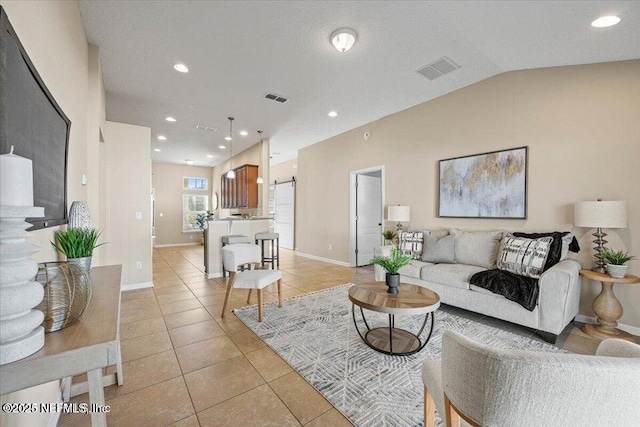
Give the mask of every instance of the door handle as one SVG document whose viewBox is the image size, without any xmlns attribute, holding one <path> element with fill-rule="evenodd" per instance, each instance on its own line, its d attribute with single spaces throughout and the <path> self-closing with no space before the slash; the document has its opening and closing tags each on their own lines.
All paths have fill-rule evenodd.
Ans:
<svg viewBox="0 0 640 427">
<path fill-rule="evenodd" d="M 382 226 L 382 223 L 379 223 L 378 226 Z"/>
</svg>

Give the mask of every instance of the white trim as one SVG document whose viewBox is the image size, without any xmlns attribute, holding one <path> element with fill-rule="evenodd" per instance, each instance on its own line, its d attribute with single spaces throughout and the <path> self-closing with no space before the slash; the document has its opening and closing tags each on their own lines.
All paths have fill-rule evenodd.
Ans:
<svg viewBox="0 0 640 427">
<path fill-rule="evenodd" d="M 385 186 L 385 165 L 380 165 L 372 167 L 353 171 L 350 172 L 349 187 L 350 206 L 349 207 L 349 262 L 347 266 L 352 267 L 356 267 L 355 249 L 357 245 L 356 240 L 356 197 L 355 184 L 357 175 L 380 171 L 381 173 L 381 215 L 383 232 L 385 222 L 384 211 L 386 203 Z M 383 243 L 381 237 L 381 244 Z"/>
<path fill-rule="evenodd" d="M 121 292 L 136 290 L 138 289 L 151 288 L 153 287 L 153 282 L 143 282 L 145 283 L 126 284 L 121 286 Z"/>
<path fill-rule="evenodd" d="M 176 243 L 174 244 L 162 244 L 154 245 L 154 248 L 175 247 L 174 246 L 178 247 L 187 246 L 199 246 L 202 244 L 198 243 Z"/>
<path fill-rule="evenodd" d="M 199 229 L 184 229 L 180 232 L 184 234 L 193 233 L 202 233 L 203 231 Z"/>
<path fill-rule="evenodd" d="M 640 337 L 640 327 L 633 326 L 624 324 L 618 324 L 618 329 L 629 333 Z M 575 318 L 576 321 L 584 323 L 591 323 L 595 324 L 597 322 L 595 317 L 588 316 L 581 314 L 577 314 Z"/>
<path fill-rule="evenodd" d="M 220 272 L 212 272 L 208 273 L 207 278 L 208 279 L 212 279 L 219 278 L 223 277 L 222 271 L 218 271 Z"/>
<path fill-rule="evenodd" d="M 347 262 L 340 261 L 321 257 L 309 254 L 302 253 L 296 251 L 296 255 L 298 255 L 307 258 L 325 262 L 342 266 L 349 267 L 351 265 Z"/>
</svg>

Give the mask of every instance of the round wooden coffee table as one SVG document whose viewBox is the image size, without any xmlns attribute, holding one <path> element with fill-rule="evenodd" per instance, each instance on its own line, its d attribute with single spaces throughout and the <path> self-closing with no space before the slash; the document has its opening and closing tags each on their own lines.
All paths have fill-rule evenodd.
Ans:
<svg viewBox="0 0 640 427">
<path fill-rule="evenodd" d="M 379 352 L 390 355 L 409 355 L 419 352 L 428 342 L 432 334 L 434 325 L 434 312 L 440 307 L 440 296 L 435 292 L 423 287 L 407 284 L 399 284 L 399 294 L 387 294 L 387 286 L 383 283 L 375 282 L 366 284 L 356 285 L 349 289 L 349 298 L 352 303 L 352 315 L 355 327 L 362 340 L 371 348 Z M 425 318 L 419 331 L 415 334 L 406 330 L 395 327 L 395 315 L 415 315 L 424 314 Z M 389 323 L 387 327 L 370 328 L 365 317 L 363 309 L 389 314 Z M 368 331 L 363 335 L 360 331 L 356 318 L 355 309 L 356 304 L 360 308 L 361 316 Z M 429 319 L 431 319 L 429 334 L 423 342 L 420 337 L 426 326 Z"/>
</svg>

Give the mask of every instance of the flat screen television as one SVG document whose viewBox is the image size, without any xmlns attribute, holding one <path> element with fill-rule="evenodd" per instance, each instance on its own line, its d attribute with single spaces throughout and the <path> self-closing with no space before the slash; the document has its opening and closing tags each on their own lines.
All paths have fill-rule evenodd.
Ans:
<svg viewBox="0 0 640 427">
<path fill-rule="evenodd" d="M 12 27 L 4 9 L 0 6 L 0 154 L 8 153 L 14 145 L 14 153 L 33 161 L 34 205 L 45 209 L 45 218 L 27 218 L 32 225 L 31 230 L 59 225 L 67 222 L 66 183 L 68 146 L 71 122 L 57 103 L 43 82 Z"/>
</svg>

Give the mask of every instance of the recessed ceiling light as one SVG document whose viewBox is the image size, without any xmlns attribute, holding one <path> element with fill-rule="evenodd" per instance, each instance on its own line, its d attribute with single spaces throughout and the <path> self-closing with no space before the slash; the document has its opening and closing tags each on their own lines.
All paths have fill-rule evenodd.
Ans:
<svg viewBox="0 0 640 427">
<path fill-rule="evenodd" d="M 335 48 L 343 53 L 349 50 L 354 44 L 356 40 L 357 36 L 356 32 L 354 30 L 347 28 L 341 28 L 336 30 L 332 33 L 330 37 L 330 41 Z"/>
<path fill-rule="evenodd" d="M 228 136 L 224 138 L 226 141 L 232 141 L 232 138 L 229 136 Z"/>
<path fill-rule="evenodd" d="M 174 122 L 178 121 L 174 118 L 169 116 L 170 117 L 166 117 L 165 120 L 168 122 Z"/>
<path fill-rule="evenodd" d="M 158 135 L 157 138 L 159 140 L 163 141 L 167 140 L 167 137 L 162 135 Z"/>
<path fill-rule="evenodd" d="M 332 111 L 328 113 L 328 116 L 331 117 L 337 117 L 338 114 L 336 113 L 338 112 Z"/>
<path fill-rule="evenodd" d="M 224 145 L 219 145 L 220 150 L 221 149 L 225 149 L 227 147 Z"/>
<path fill-rule="evenodd" d="M 211 158 L 209 159 L 214 158 L 214 156 L 210 154 L 209 155 L 208 153 L 207 158 Z"/>
<path fill-rule="evenodd" d="M 155 148 L 154 151 L 157 152 L 161 152 L 161 149 L 157 148 Z"/>
<path fill-rule="evenodd" d="M 244 130 L 243 130 L 238 133 L 242 136 L 247 136 L 248 134 L 248 132 Z"/>
<path fill-rule="evenodd" d="M 188 73 L 189 71 L 188 67 L 185 65 L 181 63 L 178 63 L 173 66 L 173 68 L 177 71 L 183 73 Z"/>
<path fill-rule="evenodd" d="M 189 165 L 193 165 L 194 161 L 189 159 L 185 159 L 185 162 Z"/>
<path fill-rule="evenodd" d="M 609 15 L 607 16 L 603 16 L 595 20 L 591 23 L 591 26 L 598 28 L 610 27 L 611 26 L 618 24 L 621 20 L 621 18 L 617 16 L 613 15 Z"/>
</svg>

